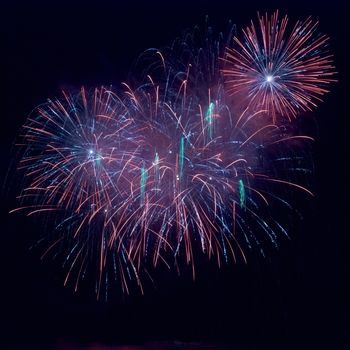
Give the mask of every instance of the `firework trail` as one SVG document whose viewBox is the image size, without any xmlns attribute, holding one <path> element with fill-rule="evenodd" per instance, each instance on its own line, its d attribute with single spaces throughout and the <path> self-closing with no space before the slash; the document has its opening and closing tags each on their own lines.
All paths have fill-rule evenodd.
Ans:
<svg viewBox="0 0 350 350">
<path fill-rule="evenodd" d="M 232 261 L 246 261 L 246 250 L 256 249 L 263 254 L 265 244 L 277 246 L 280 234 L 289 236 L 282 220 L 273 215 L 276 207 L 292 210 L 288 194 L 296 190 L 312 196 L 303 179 L 311 167 L 307 151 L 311 137 L 304 135 L 290 123 L 276 122 L 276 115 L 295 116 L 299 110 L 306 110 L 325 90 L 319 84 L 329 83 L 332 72 L 330 57 L 320 53 L 327 39 L 323 36 L 312 39 L 316 25 L 309 20 L 297 24 L 288 40 L 284 41 L 286 18 L 280 23 L 276 12 L 269 23 L 267 17 L 260 22 L 263 34 L 270 33 L 261 43 L 253 26 L 245 31 L 245 44 L 233 37 L 233 27 L 225 34 L 215 35 L 209 26 L 203 35 L 196 29 L 175 40 L 172 46 L 161 50 L 148 50 L 139 57 L 132 81 L 116 92 L 102 87 L 90 92 L 82 88 L 78 94 L 63 93 L 64 97 L 39 106 L 24 125 L 20 145 L 24 152 L 18 168 L 25 174 L 25 185 L 19 197 L 22 205 L 12 211 L 25 210 L 28 215 L 47 214 L 57 224 L 44 255 L 59 250 L 64 256 L 63 264 L 67 270 L 65 283 L 74 279 L 75 289 L 90 269 L 97 272 L 96 291 L 99 297 L 102 284 L 108 285 L 112 277 L 121 283 L 124 292 L 129 293 L 129 284 L 133 279 L 142 290 L 141 276 L 161 264 L 179 271 L 183 262 L 191 267 L 194 278 L 199 255 L 215 260 L 219 266 Z M 247 93 L 250 102 L 233 104 L 231 92 Z M 270 87 L 257 78 L 267 72 L 271 75 Z M 230 46 L 235 42 L 243 52 Z"/>
<path fill-rule="evenodd" d="M 290 119 L 301 113 L 312 110 L 321 99 L 321 96 L 329 91 L 329 83 L 336 80 L 331 78 L 335 74 L 331 54 L 327 51 L 328 36 L 317 34 L 318 22 L 314 22 L 310 17 L 303 21 L 299 21 L 289 30 L 287 16 L 280 18 L 277 10 L 271 17 L 266 14 L 262 16 L 258 15 L 258 27 L 253 23 L 243 31 L 243 39 L 234 36 L 234 48 L 228 48 L 225 57 L 225 66 L 222 71 L 226 78 L 227 92 L 244 96 L 246 104 L 257 110 L 262 109 L 266 110 L 275 122 L 278 115 Z"/>
</svg>

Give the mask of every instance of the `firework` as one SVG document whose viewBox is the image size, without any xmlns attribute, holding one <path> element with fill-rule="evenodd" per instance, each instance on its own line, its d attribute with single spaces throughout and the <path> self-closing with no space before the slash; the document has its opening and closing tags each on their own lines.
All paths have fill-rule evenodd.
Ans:
<svg viewBox="0 0 350 350">
<path fill-rule="evenodd" d="M 216 87 L 216 95 L 208 91 L 206 99 L 202 101 L 203 91 L 197 95 L 184 86 L 184 82 L 180 83 L 176 94 L 177 100 L 172 98 L 170 103 L 163 90 L 151 83 L 147 86 L 143 86 L 135 91 L 129 91 L 135 104 L 130 106 L 130 111 L 136 119 L 144 121 L 143 133 L 147 143 L 142 156 L 144 161 L 141 171 L 140 204 L 144 209 L 137 231 L 140 237 L 137 241 L 149 243 L 144 252 L 151 257 L 154 265 L 162 258 L 162 252 L 169 249 L 176 262 L 184 257 L 186 262 L 192 266 L 193 275 L 195 275 L 195 256 L 199 249 L 210 258 L 214 257 L 219 266 L 224 262 L 241 260 L 246 261 L 245 248 L 257 247 L 263 253 L 264 248 L 262 242 L 268 241 L 277 246 L 279 232 L 288 235 L 282 224 L 265 209 L 279 203 L 289 207 L 286 197 L 277 188 L 282 187 L 300 190 L 312 195 L 310 191 L 292 180 L 295 173 L 309 172 L 309 165 L 300 146 L 311 137 L 284 132 L 282 128 L 271 123 L 266 125 L 263 111 L 250 114 L 233 115 L 225 101 L 225 95 L 222 87 Z"/>
<path fill-rule="evenodd" d="M 77 273 L 76 287 L 91 261 L 91 255 L 96 256 L 99 281 L 104 274 L 104 269 L 108 257 L 112 262 L 116 273 L 120 273 L 123 286 L 127 289 L 123 265 L 130 265 L 137 278 L 136 269 L 129 257 L 129 239 L 125 233 L 121 234 L 118 218 L 131 216 L 134 203 L 133 173 L 139 174 L 140 161 L 138 159 L 142 142 L 138 137 L 135 123 L 128 115 L 124 105 L 111 90 L 102 87 L 87 93 L 83 87 L 78 95 L 73 95 L 63 92 L 64 99 L 51 100 L 36 109 L 24 126 L 21 145 L 25 148 L 19 167 L 25 174 L 25 187 L 19 197 L 23 205 L 15 210 L 26 210 L 28 214 L 49 213 L 51 219 L 56 218 L 57 224 L 51 243 L 45 255 L 54 248 L 60 247 L 66 256 L 64 264 L 69 266 L 65 284 L 75 268 Z"/>
<path fill-rule="evenodd" d="M 24 151 L 18 168 L 25 174 L 24 188 L 19 196 L 22 205 L 12 211 L 25 210 L 29 215 L 48 214 L 56 226 L 44 255 L 60 250 L 67 272 L 65 283 L 75 278 L 75 289 L 91 268 L 97 271 L 97 296 L 103 283 L 109 284 L 111 274 L 120 282 L 124 291 L 129 292 L 128 282 L 133 279 L 143 290 L 140 275 L 161 264 L 178 270 L 183 260 L 190 267 L 195 278 L 197 257 L 202 256 L 215 260 L 219 266 L 226 262 L 246 261 L 246 250 L 255 249 L 264 254 L 266 244 L 277 246 L 280 234 L 289 236 L 283 222 L 272 213 L 281 207 L 291 210 L 289 193 L 295 190 L 312 195 L 303 182 L 303 174 L 310 172 L 311 164 L 306 145 L 312 139 L 288 123 L 288 128 L 275 118 L 279 113 L 290 118 L 300 111 L 309 109 L 326 90 L 320 86 L 330 83 L 332 73 L 331 58 L 322 51 L 327 41 L 325 36 L 313 37 L 317 25 L 310 20 L 296 24 L 289 38 L 285 39 L 287 19 L 279 20 L 276 12 L 269 21 L 267 17 L 260 19 L 261 37 L 257 35 L 253 25 L 244 32 L 245 43 L 233 38 L 233 26 L 226 35 L 215 35 L 209 27 L 202 38 L 197 29 L 176 40 L 171 47 L 161 50 L 147 50 L 138 60 L 142 70 L 130 84 L 123 83 L 123 90 L 116 92 L 102 87 L 90 92 L 82 88 L 78 94 L 63 93 L 63 98 L 49 101 L 36 109 L 24 126 L 20 145 Z M 232 100 L 231 93 L 245 93 L 247 99 Z M 239 48 L 230 47 L 234 41 Z M 221 70 L 224 56 L 225 68 Z"/>
<path fill-rule="evenodd" d="M 144 80 L 135 90 L 126 85 L 130 101 L 128 105 L 132 118 L 143 124 L 142 128 L 146 146 L 143 151 L 143 164 L 140 190 L 141 204 L 144 208 L 142 224 L 135 232 L 143 232 L 139 241 L 147 241 L 148 247 L 144 250 L 156 266 L 159 260 L 164 261 L 165 251 L 169 250 L 177 262 L 184 260 L 191 265 L 195 276 L 195 256 L 199 250 L 210 258 L 214 257 L 219 265 L 230 260 L 246 260 L 245 249 L 255 247 L 263 252 L 263 243 L 267 240 L 277 245 L 279 232 L 288 235 L 282 225 L 268 213 L 267 208 L 277 202 L 289 207 L 287 200 L 277 188 L 281 186 L 297 189 L 312 194 L 306 188 L 293 181 L 294 174 L 309 172 L 309 164 L 301 145 L 311 137 L 296 134 L 294 130 L 286 133 L 285 128 L 266 122 L 264 110 L 252 111 L 246 108 L 242 113 L 236 113 L 240 108 L 231 104 L 219 67 L 226 45 L 222 35 L 216 40 L 206 35 L 207 40 L 194 40 L 196 32 L 178 39 L 170 49 L 146 51 L 146 59 L 150 68 L 144 75 Z"/>
<path fill-rule="evenodd" d="M 329 91 L 329 84 L 333 81 L 334 70 L 332 55 L 327 51 L 328 36 L 316 34 L 318 23 L 309 18 L 304 21 L 299 21 L 289 30 L 287 16 L 280 18 L 277 10 L 271 17 L 258 15 L 258 27 L 253 23 L 243 31 L 243 39 L 234 36 L 234 47 L 227 49 L 224 62 L 223 74 L 226 78 L 226 87 L 228 92 L 238 95 L 245 100 L 245 104 L 257 110 L 262 109 L 266 110 L 275 123 L 277 116 L 282 116 L 290 119 L 303 112 L 312 110 L 321 99 L 322 95 Z"/>
</svg>

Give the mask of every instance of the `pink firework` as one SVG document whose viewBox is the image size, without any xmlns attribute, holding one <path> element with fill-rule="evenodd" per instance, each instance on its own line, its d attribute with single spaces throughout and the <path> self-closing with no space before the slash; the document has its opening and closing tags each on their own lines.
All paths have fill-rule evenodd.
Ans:
<svg viewBox="0 0 350 350">
<path fill-rule="evenodd" d="M 269 17 L 266 13 L 264 17 L 258 14 L 259 20 L 258 27 L 253 23 L 243 31 L 243 39 L 234 36 L 234 45 L 232 49 L 227 49 L 224 61 L 225 65 L 222 72 L 226 80 L 226 88 L 229 93 L 241 95 L 246 99 L 246 105 L 253 109 L 265 109 L 275 122 L 277 116 L 284 116 L 290 120 L 303 112 L 312 110 L 321 99 L 321 96 L 328 92 L 328 85 L 333 81 L 332 77 L 335 73 L 331 54 L 327 52 L 328 36 L 317 34 L 318 22 L 313 21 L 310 17 L 303 21 L 298 21 L 293 28 L 289 31 L 287 15 L 280 19 L 278 10 Z"/>
</svg>

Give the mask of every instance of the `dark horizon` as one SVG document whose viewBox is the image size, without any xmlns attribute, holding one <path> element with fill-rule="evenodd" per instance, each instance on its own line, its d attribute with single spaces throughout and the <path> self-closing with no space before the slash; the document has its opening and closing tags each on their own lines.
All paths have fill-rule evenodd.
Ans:
<svg viewBox="0 0 350 350">
<path fill-rule="evenodd" d="M 1 48 L 5 80 L 2 97 L 4 116 L 0 139 L 5 156 L 2 163 L 0 182 L 4 187 L 1 198 L 2 322 L 0 341 L 0 349 L 68 349 L 96 344 L 108 346 L 127 345 L 188 349 L 202 348 L 229 349 L 345 349 L 349 342 L 349 322 L 346 279 L 349 275 L 347 251 L 349 246 L 347 215 L 349 192 L 349 174 L 347 161 L 349 157 L 348 132 L 348 52 L 349 31 L 345 3 L 337 0 L 326 4 L 317 2 L 289 1 L 281 7 L 277 1 L 240 3 L 232 1 L 174 2 L 133 2 L 119 4 L 115 1 L 70 2 L 66 1 L 29 1 L 14 0 L 1 3 Z M 290 240 L 281 238 L 278 249 L 268 249 L 269 255 L 265 258 L 254 251 L 250 252 L 248 264 L 240 263 L 217 268 L 216 264 L 202 261 L 194 282 L 189 268 L 180 276 L 157 271 L 155 287 L 148 281 L 144 296 L 135 288 L 129 296 L 123 296 L 118 291 L 107 300 L 97 300 L 90 280 L 75 293 L 72 286 L 63 287 L 64 275 L 58 263 L 50 259 L 39 260 L 42 252 L 39 248 L 30 249 L 42 235 L 40 218 L 35 220 L 22 214 L 7 214 L 18 204 L 16 200 L 18 176 L 14 175 L 14 141 L 22 125 L 32 110 L 49 98 L 59 97 L 62 89 L 78 90 L 81 85 L 88 87 L 112 85 L 118 89 L 122 81 L 128 81 L 132 63 L 146 48 L 167 46 L 185 30 L 197 25 L 204 28 L 206 15 L 215 31 L 226 31 L 230 19 L 239 29 L 247 26 L 257 13 L 279 9 L 290 18 L 291 23 L 309 16 L 319 21 L 319 31 L 330 36 L 329 49 L 334 55 L 338 83 L 334 83 L 310 118 L 314 118 L 315 141 L 312 149 L 315 171 L 312 187 L 316 195 L 312 200 L 298 202 L 303 219 L 294 218 Z"/>
</svg>

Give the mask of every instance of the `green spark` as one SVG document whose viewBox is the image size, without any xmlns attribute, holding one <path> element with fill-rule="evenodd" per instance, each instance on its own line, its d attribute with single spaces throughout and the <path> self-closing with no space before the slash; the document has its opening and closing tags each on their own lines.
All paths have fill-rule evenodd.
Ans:
<svg viewBox="0 0 350 350">
<path fill-rule="evenodd" d="M 180 141 L 179 154 L 179 179 L 181 179 L 182 178 L 184 162 L 184 136 L 182 136 Z"/>
<path fill-rule="evenodd" d="M 147 179 L 147 169 L 145 167 L 144 161 L 141 168 L 140 189 L 140 193 L 141 191 L 140 200 L 141 205 L 143 205 L 144 201 L 145 190 Z"/>
<path fill-rule="evenodd" d="M 208 107 L 206 114 L 205 120 L 208 128 L 209 138 L 212 139 L 213 135 L 213 123 L 214 117 L 213 119 L 214 114 L 214 110 L 215 104 L 212 102 L 211 102 Z"/>
<path fill-rule="evenodd" d="M 240 200 L 240 204 L 241 208 L 245 207 L 246 203 L 246 196 L 245 187 L 243 182 L 244 181 L 240 179 L 239 182 L 239 190 Z"/>
</svg>

